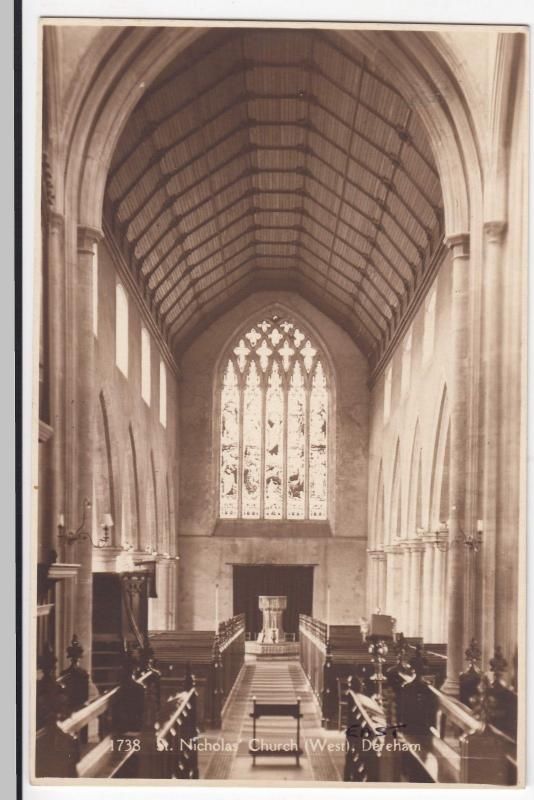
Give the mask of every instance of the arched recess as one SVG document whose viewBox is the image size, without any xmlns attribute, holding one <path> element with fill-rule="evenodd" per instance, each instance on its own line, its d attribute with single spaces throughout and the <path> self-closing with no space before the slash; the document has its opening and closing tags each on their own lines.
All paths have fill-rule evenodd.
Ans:
<svg viewBox="0 0 534 800">
<path fill-rule="evenodd" d="M 150 454 L 150 476 L 147 487 L 147 509 L 146 513 L 147 517 L 147 541 L 146 546 L 152 551 L 160 552 L 159 547 L 160 531 L 158 507 L 157 479 L 153 452 L 151 449 Z"/>
<path fill-rule="evenodd" d="M 488 190 L 484 194 L 485 207 L 484 218 L 489 221 L 504 221 L 508 219 L 509 185 L 509 177 L 513 170 L 513 166 L 510 162 L 512 133 L 517 108 L 521 100 L 520 83 L 518 79 L 521 63 L 524 58 L 526 37 L 521 35 L 513 36 L 506 33 L 498 33 L 494 73 L 492 79 L 491 112 L 489 130 L 489 151 L 492 156 L 489 160 Z"/>
<path fill-rule="evenodd" d="M 391 488 L 390 503 L 389 543 L 402 537 L 402 506 L 401 475 L 400 452 L 400 440 L 397 439 Z"/>
<path fill-rule="evenodd" d="M 169 553 L 174 552 L 174 548 L 171 544 L 171 536 L 173 539 L 173 522 L 174 516 L 172 510 L 173 507 L 172 502 L 172 492 L 169 481 L 168 473 L 165 477 L 165 497 L 164 501 L 165 515 L 165 520 L 163 540 L 163 551 Z"/>
<path fill-rule="evenodd" d="M 430 492 L 430 525 L 433 530 L 438 530 L 443 523 L 447 522 L 449 515 L 449 477 L 450 455 L 450 411 L 446 385 L 443 390 L 440 404 L 438 420 L 435 437 Z"/>
<path fill-rule="evenodd" d="M 76 95 L 71 98 L 65 135 L 69 143 L 66 158 L 66 207 L 78 207 L 78 223 L 97 229 L 101 227 L 103 201 L 107 172 L 118 138 L 138 100 L 167 64 L 202 33 L 202 29 L 129 28 L 116 35 L 101 33 L 89 51 L 86 58 L 103 65 L 96 81 L 90 69 L 86 75 L 80 67 L 76 82 Z M 351 30 L 340 30 L 335 34 L 389 73 L 400 91 L 417 111 L 428 134 L 440 175 L 444 199 L 446 233 L 452 234 L 469 230 L 469 213 L 481 196 L 480 149 L 474 124 L 469 111 L 473 98 L 466 98 L 464 87 L 469 85 L 469 75 L 463 80 L 465 70 L 441 33 Z M 439 102 L 428 102 L 429 98 L 439 98 Z"/>
<path fill-rule="evenodd" d="M 122 514 L 121 537 L 122 545 L 130 545 L 137 551 L 140 547 L 140 539 L 139 520 L 140 516 L 139 489 L 136 448 L 132 425 L 128 426 L 128 445 L 125 451 L 125 462 L 122 477 L 123 481 L 122 494 Z"/>
<path fill-rule="evenodd" d="M 112 444 L 113 440 L 110 427 L 109 410 L 109 405 L 103 390 L 99 394 L 99 411 L 97 415 L 96 432 L 96 457 L 94 474 L 95 494 L 95 510 L 97 527 L 101 522 L 104 513 L 110 513 L 115 523 L 117 519 L 116 494 L 116 476 L 118 476 L 118 467 L 116 454 Z M 93 536 L 98 535 L 98 531 L 93 528 Z M 112 541 L 114 536 L 112 532 Z"/>
<path fill-rule="evenodd" d="M 422 451 L 419 420 L 417 420 L 414 434 L 410 467 L 410 472 L 408 492 L 408 503 L 407 532 L 408 536 L 412 536 L 416 534 L 417 530 L 422 528 Z"/>
<path fill-rule="evenodd" d="M 375 549 L 382 547 L 385 543 L 385 517 L 384 494 L 383 465 L 381 460 L 379 467 L 375 503 L 372 546 Z"/>
</svg>

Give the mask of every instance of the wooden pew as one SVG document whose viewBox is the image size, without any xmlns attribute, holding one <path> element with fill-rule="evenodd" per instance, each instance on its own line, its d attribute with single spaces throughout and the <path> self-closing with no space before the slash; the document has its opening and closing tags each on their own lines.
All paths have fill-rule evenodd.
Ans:
<svg viewBox="0 0 534 800">
<path fill-rule="evenodd" d="M 239 615 L 221 623 L 216 637 L 215 631 L 151 631 L 149 636 L 155 662 L 162 675 L 162 693 L 173 694 L 184 689 L 188 669 L 195 677 L 197 696 L 197 720 L 201 729 L 221 727 L 221 716 L 244 661 L 245 630 L 244 615 Z"/>
<path fill-rule="evenodd" d="M 151 724 L 159 702 L 159 674 L 151 668 L 138 677 L 124 673 L 121 683 L 109 692 L 99 696 L 70 715 L 66 715 L 60 706 L 56 706 L 56 715 L 48 714 L 46 724 L 36 733 L 36 777 L 133 777 L 128 772 L 127 763 L 136 752 L 134 741 L 140 737 L 144 725 Z"/>
</svg>

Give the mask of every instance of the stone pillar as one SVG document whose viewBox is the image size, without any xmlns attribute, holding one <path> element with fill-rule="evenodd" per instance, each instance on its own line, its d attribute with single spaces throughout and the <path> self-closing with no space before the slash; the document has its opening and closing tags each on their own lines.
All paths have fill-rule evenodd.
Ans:
<svg viewBox="0 0 534 800">
<path fill-rule="evenodd" d="M 426 540 L 423 546 L 422 588 L 421 609 L 421 633 L 425 642 L 431 642 L 432 620 L 432 612 L 434 603 L 433 586 L 433 568 L 435 548 L 433 542 Z"/>
<path fill-rule="evenodd" d="M 422 543 L 418 541 L 410 543 L 409 547 L 410 559 L 410 583 L 409 606 L 409 619 L 410 635 L 415 636 L 422 636 L 421 627 L 421 578 L 423 547 Z"/>
<path fill-rule="evenodd" d="M 386 574 L 386 555 L 383 550 L 377 551 L 377 607 L 381 609 L 382 613 L 384 613 L 386 598 L 387 575 Z"/>
<path fill-rule="evenodd" d="M 386 561 L 386 572 L 387 578 L 384 605 L 381 609 L 386 613 L 394 617 L 398 617 L 395 601 L 396 577 L 396 569 L 397 549 L 395 545 L 386 545 L 384 550 Z"/>
<path fill-rule="evenodd" d="M 500 529 L 499 489 L 502 476 L 500 470 L 500 444 L 502 413 L 500 400 L 502 369 L 502 347 L 503 325 L 502 317 L 503 265 L 503 240 L 506 229 L 505 222 L 489 222 L 484 225 L 485 237 L 484 268 L 484 430 L 484 446 L 483 519 L 484 525 L 482 549 L 477 555 L 482 565 L 482 589 L 481 620 L 476 622 L 482 626 L 481 645 L 483 664 L 487 664 L 493 654 L 495 645 L 503 645 L 506 633 L 501 626 L 499 632 L 499 602 L 503 604 L 506 594 L 506 580 L 499 587 L 501 571 L 500 558 L 507 559 L 507 553 L 517 557 L 513 547 L 498 548 Z"/>
<path fill-rule="evenodd" d="M 49 546 L 58 553 L 60 560 L 64 560 L 62 551 L 64 547 L 58 540 L 58 515 L 66 512 L 64 483 L 65 475 L 64 442 L 65 397 L 64 392 L 65 358 L 65 337 L 64 332 L 65 306 L 64 247 L 64 219 L 59 213 L 51 212 L 48 219 L 47 268 L 48 298 L 47 296 L 49 379 L 49 420 L 53 433 L 50 443 L 50 475 L 52 495 L 49 507 L 49 518 L 46 525 L 49 529 Z"/>
<path fill-rule="evenodd" d="M 406 637 L 411 635 L 409 630 L 410 624 L 409 613 L 410 591 L 410 552 L 408 543 L 405 539 L 400 545 L 401 558 L 400 559 L 400 574 L 401 598 L 398 630 L 402 631 Z"/>
<path fill-rule="evenodd" d="M 94 246 L 102 236 L 99 231 L 85 227 L 78 227 L 76 273 L 73 277 L 70 316 L 72 327 L 70 342 L 74 355 L 69 379 L 72 402 L 69 450 L 73 480 L 70 514 L 70 526 L 76 528 L 81 519 L 85 500 L 91 502 L 93 494 L 93 470 L 95 441 L 94 428 L 94 412 L 97 396 L 95 384 L 94 342 L 92 312 L 92 291 Z M 80 564 L 76 600 L 75 632 L 84 646 L 83 666 L 91 674 L 92 638 L 92 545 L 90 539 L 84 539 L 76 544 L 76 561 Z M 92 535 L 92 515 L 89 507 L 85 518 L 84 531 Z"/>
<path fill-rule="evenodd" d="M 383 574 L 385 566 L 384 562 L 385 556 L 383 550 L 368 550 L 369 561 L 368 562 L 369 567 L 368 574 L 368 602 L 367 604 L 369 613 L 375 613 L 377 607 L 383 608 L 382 603 L 386 600 L 380 585 L 383 583 Z"/>
<path fill-rule="evenodd" d="M 464 612 L 465 596 L 464 587 L 466 515 L 467 408 L 468 402 L 469 338 L 469 237 L 466 233 L 447 237 L 446 242 L 452 253 L 451 341 L 452 365 L 450 388 L 451 408 L 451 432 L 449 544 L 449 567 L 447 603 L 448 607 L 448 645 L 447 676 L 442 689 L 446 694 L 457 695 L 459 691 L 459 674 L 464 666 Z"/>
</svg>

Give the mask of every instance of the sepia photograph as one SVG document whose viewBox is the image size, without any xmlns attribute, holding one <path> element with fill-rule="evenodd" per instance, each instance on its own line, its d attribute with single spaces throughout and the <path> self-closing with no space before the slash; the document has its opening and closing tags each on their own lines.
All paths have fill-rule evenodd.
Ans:
<svg viewBox="0 0 534 800">
<path fill-rule="evenodd" d="M 31 592 L 23 597 L 31 625 L 24 645 L 30 665 L 27 751 L 30 781 L 36 785 L 162 786 L 177 780 L 205 786 L 317 786 L 522 787 L 525 782 L 525 674 L 529 30 L 520 26 L 88 19 L 55 17 L 40 20 L 34 297 L 25 299 L 25 315 L 34 315 L 32 542 L 27 564 Z"/>
</svg>

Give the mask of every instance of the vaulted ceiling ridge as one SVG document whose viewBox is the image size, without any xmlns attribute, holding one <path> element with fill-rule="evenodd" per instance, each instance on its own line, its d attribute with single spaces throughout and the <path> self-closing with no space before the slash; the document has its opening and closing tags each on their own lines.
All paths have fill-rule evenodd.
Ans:
<svg viewBox="0 0 534 800">
<path fill-rule="evenodd" d="M 431 236 L 431 231 L 414 210 L 406 201 L 396 187 L 394 177 L 395 173 L 400 167 L 399 163 L 392 162 L 394 176 L 387 178 L 352 156 L 346 150 L 347 159 L 354 162 L 373 177 L 380 181 L 386 190 L 386 197 L 382 199 L 373 195 L 359 184 L 347 177 L 346 172 L 336 169 L 309 146 L 293 147 L 288 146 L 280 148 L 270 148 L 274 150 L 295 150 L 312 155 L 329 169 L 335 172 L 344 180 L 375 203 L 380 211 L 386 210 L 388 216 L 421 255 L 420 248 L 409 231 L 401 228 L 394 215 L 388 207 L 388 195 L 393 193 L 424 234 L 428 240 Z M 188 192 L 193 186 L 186 186 L 179 193 L 169 194 L 157 210 L 157 214 L 161 214 L 167 210 L 172 209 L 177 200 Z M 134 250 L 142 239 L 157 222 L 157 217 L 148 221 L 145 225 L 133 238 L 129 240 Z M 204 198 L 186 212 L 176 217 L 178 223 L 208 202 L 216 195 L 212 194 Z M 434 215 L 437 215 L 437 209 L 426 194 L 407 174 L 404 169 L 403 172 L 428 205 Z M 248 154 L 252 154 L 254 150 L 266 150 L 271 149 L 266 147 L 257 147 L 245 145 L 241 150 L 229 159 L 226 163 Z M 166 180 L 168 173 L 164 173 L 156 188 L 144 202 L 146 204 L 161 190 L 167 190 L 168 184 Z M 242 174 L 229 183 L 230 188 L 242 177 L 247 179 L 260 170 L 252 166 L 244 170 Z M 139 214 L 143 212 L 144 204 L 138 208 L 134 214 L 121 222 L 127 230 L 132 225 Z M 209 171 L 195 182 L 197 186 L 212 177 L 213 173 Z M 158 244 L 169 229 L 174 225 L 174 221 L 170 221 L 155 243 Z M 410 262 L 398 247 L 393 239 L 389 237 L 391 243 L 398 251 L 402 258 Z M 217 172 L 226 165 L 218 165 L 213 171 Z M 180 172 L 190 166 L 190 163 L 182 166 Z M 311 173 L 310 177 L 321 182 L 317 177 Z M 226 187 L 223 186 L 216 194 L 222 193 Z M 312 198 L 303 186 L 302 191 Z M 367 215 L 372 224 L 377 222 Z M 199 160 L 205 153 L 198 155 Z M 148 253 L 144 253 L 141 257 L 146 257 Z M 360 213 L 365 214 L 364 210 L 360 209 Z M 204 223 L 199 223 L 199 228 Z"/>
<path fill-rule="evenodd" d="M 368 356 L 377 361 L 422 280 L 442 233 L 442 198 L 435 164 L 421 124 L 401 95 L 365 58 L 352 58 L 334 35 L 309 31 L 238 30 L 231 35 L 210 33 L 193 44 L 144 95 L 119 141 L 108 178 L 104 214 L 160 326 L 177 350 L 204 315 L 226 306 L 240 293 L 251 290 L 256 280 L 282 286 L 289 281 L 302 292 L 313 289 Z"/>
</svg>

